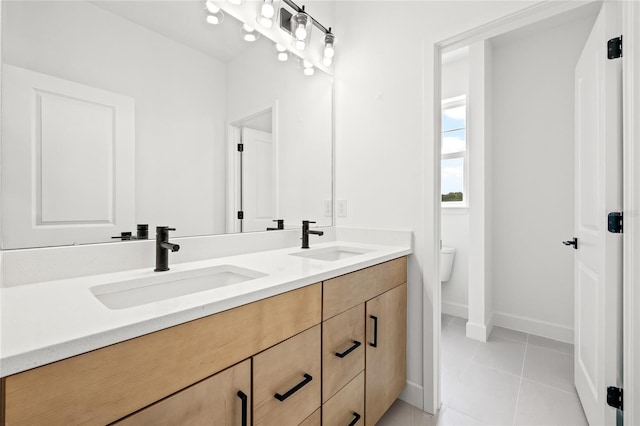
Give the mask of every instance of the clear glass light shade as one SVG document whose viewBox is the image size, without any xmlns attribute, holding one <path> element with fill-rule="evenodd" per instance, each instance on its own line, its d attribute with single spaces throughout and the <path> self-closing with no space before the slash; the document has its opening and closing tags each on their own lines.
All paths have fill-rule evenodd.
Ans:
<svg viewBox="0 0 640 426">
<path fill-rule="evenodd" d="M 312 68 L 313 66 L 313 65 L 309 60 L 305 59 L 303 61 L 303 67 L 306 68 Z"/>
<path fill-rule="evenodd" d="M 326 44 L 324 50 L 324 57 L 327 58 L 333 58 L 335 55 L 335 49 L 334 49 L 332 44 Z"/>
<path fill-rule="evenodd" d="M 213 1 L 209 0 L 208 0 L 205 2 L 205 6 L 208 12 L 212 13 L 210 14 L 215 14 L 219 12 L 220 11 L 220 7 L 217 6 Z"/>
<path fill-rule="evenodd" d="M 309 33 L 311 20 L 307 14 L 303 12 L 299 12 L 291 18 L 291 24 L 292 32 L 294 36 L 297 40 L 304 41 L 306 40 Z"/>
<path fill-rule="evenodd" d="M 305 69 L 303 71 L 305 76 L 310 76 L 314 75 L 315 71 L 315 68 L 311 67 L 307 68 L 303 68 Z"/>
<path fill-rule="evenodd" d="M 307 44 L 303 41 L 299 40 L 295 40 L 294 45 L 297 50 L 301 51 L 305 49 L 306 45 Z"/>
<path fill-rule="evenodd" d="M 328 67 L 332 65 L 333 61 L 333 59 L 325 56 L 322 61 L 323 65 L 327 66 Z"/>
</svg>

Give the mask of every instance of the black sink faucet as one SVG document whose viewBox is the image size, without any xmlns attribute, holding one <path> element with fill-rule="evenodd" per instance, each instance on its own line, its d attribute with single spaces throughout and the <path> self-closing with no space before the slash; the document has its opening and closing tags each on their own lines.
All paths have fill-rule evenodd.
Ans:
<svg viewBox="0 0 640 426">
<path fill-rule="evenodd" d="M 174 231 L 177 229 L 166 226 L 158 226 L 156 229 L 156 266 L 154 272 L 169 271 L 168 260 L 168 251 L 177 252 L 181 246 L 169 242 L 169 231 Z"/>
<path fill-rule="evenodd" d="M 267 227 L 266 229 L 267 231 L 280 230 L 284 230 L 284 219 L 277 219 L 272 221 L 277 223 L 277 227 L 275 228 L 271 227 Z"/>
<path fill-rule="evenodd" d="M 309 228 L 309 224 L 315 223 L 317 223 L 313 221 L 303 220 L 302 223 L 302 249 L 308 249 L 309 247 L 309 234 L 312 234 L 320 236 L 324 235 L 323 231 L 311 230 Z"/>
</svg>

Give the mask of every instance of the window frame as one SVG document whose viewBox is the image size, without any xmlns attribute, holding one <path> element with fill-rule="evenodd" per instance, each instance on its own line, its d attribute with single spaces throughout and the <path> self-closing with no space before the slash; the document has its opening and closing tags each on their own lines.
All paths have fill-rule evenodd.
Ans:
<svg viewBox="0 0 640 426">
<path fill-rule="evenodd" d="M 466 95 L 459 96 L 442 100 L 441 105 L 441 117 L 444 117 L 444 110 L 461 106 L 465 106 L 465 125 L 464 129 L 465 139 L 465 150 L 461 152 L 442 154 L 442 145 L 444 134 L 452 130 L 445 131 L 441 123 L 440 141 L 441 147 L 441 180 L 442 178 L 442 161 L 450 159 L 462 158 L 463 162 L 463 201 L 442 201 L 442 188 L 440 197 L 441 203 L 441 207 L 445 209 L 465 209 L 469 207 L 469 190 L 468 186 L 469 164 L 469 157 L 468 153 L 469 149 L 469 109 Z"/>
</svg>

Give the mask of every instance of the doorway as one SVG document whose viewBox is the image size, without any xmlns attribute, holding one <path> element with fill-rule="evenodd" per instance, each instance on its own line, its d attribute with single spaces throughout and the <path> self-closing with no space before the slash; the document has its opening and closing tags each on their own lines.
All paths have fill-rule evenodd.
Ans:
<svg viewBox="0 0 640 426">
<path fill-rule="evenodd" d="M 458 168 L 470 183 L 464 190 L 468 204 L 464 206 L 447 206 L 446 178 L 452 174 L 445 163 L 450 150 L 445 148 L 447 102 L 442 109 L 442 180 L 443 192 L 441 224 L 442 245 L 456 248 L 453 273 L 441 290 L 442 312 L 458 317 L 443 316 L 441 342 L 441 392 L 443 404 L 481 421 L 515 424 L 542 419 L 533 417 L 530 401 L 549 396 L 549 404 L 566 399 L 560 408 L 579 407 L 573 383 L 573 255 L 559 243 L 574 227 L 573 70 L 596 16 L 598 5 L 590 5 L 468 45 L 468 118 L 466 164 Z M 467 246 L 454 246 L 465 238 L 453 238 L 463 228 L 445 229 L 449 223 L 464 221 L 465 214 L 468 225 Z M 512 389 L 503 395 L 478 385 L 474 397 L 467 393 L 474 388 L 474 378 L 480 383 L 501 382 L 501 389 Z M 447 54 L 457 54 L 451 50 L 442 57 L 442 101 L 447 100 L 445 87 Z M 557 424 L 568 423 L 574 414 L 560 410 L 554 413 Z M 467 272 L 465 292 L 445 286 L 463 281 L 460 270 Z M 466 393 L 467 401 L 447 400 L 449 395 Z M 563 56 L 553 56 L 544 46 L 556 46 Z M 463 358 L 455 367 L 446 364 L 457 356 Z M 547 377 L 540 373 L 546 368 L 556 373 Z M 494 419 L 487 411 L 493 405 Z M 459 340 L 448 332 L 457 331 Z"/>
</svg>

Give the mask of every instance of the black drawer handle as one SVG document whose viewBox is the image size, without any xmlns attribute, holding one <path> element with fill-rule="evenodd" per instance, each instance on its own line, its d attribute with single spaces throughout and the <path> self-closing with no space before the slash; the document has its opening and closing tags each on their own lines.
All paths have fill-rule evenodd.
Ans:
<svg viewBox="0 0 640 426">
<path fill-rule="evenodd" d="M 242 403 L 241 421 L 241 425 L 243 426 L 247 426 L 248 425 L 247 420 L 248 399 L 246 394 L 242 391 L 238 391 L 237 396 L 241 399 Z"/>
<path fill-rule="evenodd" d="M 348 426 L 354 426 L 360 420 L 361 416 L 361 415 L 356 412 L 353 413 L 354 418 L 353 419 L 349 424 Z"/>
<path fill-rule="evenodd" d="M 304 380 L 292 388 L 283 395 L 277 393 L 273 396 L 277 399 L 282 402 L 299 390 L 311 381 L 312 381 L 312 376 L 308 374 L 304 373 Z"/>
<path fill-rule="evenodd" d="M 336 356 L 340 358 L 343 358 L 353 351 L 361 345 L 361 342 L 353 340 L 353 345 L 345 351 L 341 353 L 336 352 L 335 355 Z"/>
<path fill-rule="evenodd" d="M 373 343 L 368 343 L 373 347 L 377 347 L 378 341 L 378 317 L 376 316 L 370 315 L 370 318 L 373 319 L 374 323 L 374 339 Z"/>
</svg>

